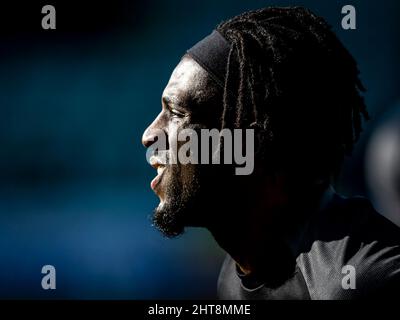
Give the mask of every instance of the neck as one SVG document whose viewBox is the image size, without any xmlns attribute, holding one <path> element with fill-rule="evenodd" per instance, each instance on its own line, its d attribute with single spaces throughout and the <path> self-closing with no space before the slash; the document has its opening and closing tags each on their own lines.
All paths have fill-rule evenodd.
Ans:
<svg viewBox="0 0 400 320">
<path fill-rule="evenodd" d="M 209 229 L 217 242 L 235 261 L 237 265 L 244 274 L 262 274 L 268 270 L 277 269 L 273 272 L 281 273 L 283 277 L 294 268 L 294 259 L 286 237 L 287 234 L 299 227 L 311 210 L 315 210 L 323 192 L 322 188 L 305 194 L 299 193 L 290 197 L 286 195 L 273 193 L 258 195 L 258 201 L 244 201 L 240 209 L 233 212 L 232 216 L 241 218 L 229 222 L 229 228 L 225 223 Z"/>
<path fill-rule="evenodd" d="M 210 231 L 217 242 L 235 261 L 237 265 L 244 274 L 257 273 L 266 267 L 265 257 L 273 255 L 275 258 L 283 252 L 287 252 L 289 248 L 285 246 L 284 239 L 280 238 L 279 233 L 281 226 L 277 223 L 272 223 L 274 219 L 266 221 L 263 209 L 251 213 L 247 211 L 248 217 L 257 217 L 260 219 L 242 219 L 236 223 L 230 223 L 228 228 L 225 226 L 211 228 Z"/>
</svg>

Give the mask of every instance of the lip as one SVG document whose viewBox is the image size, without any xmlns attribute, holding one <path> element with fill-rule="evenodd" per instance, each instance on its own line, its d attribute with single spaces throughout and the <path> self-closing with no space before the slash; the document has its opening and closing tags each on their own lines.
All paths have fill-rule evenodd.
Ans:
<svg viewBox="0 0 400 320">
<path fill-rule="evenodd" d="M 162 179 L 163 174 L 165 170 L 165 167 L 163 166 L 161 166 L 157 168 L 157 176 L 151 181 L 150 185 L 153 190 L 155 190 L 157 186 L 158 186 Z"/>
<path fill-rule="evenodd" d="M 149 161 L 151 166 L 157 170 L 157 174 L 155 178 L 151 181 L 150 185 L 151 189 L 155 191 L 156 187 L 158 186 L 162 179 L 163 174 L 166 168 L 165 165 L 161 164 L 161 163 L 156 157 L 152 156 Z"/>
</svg>

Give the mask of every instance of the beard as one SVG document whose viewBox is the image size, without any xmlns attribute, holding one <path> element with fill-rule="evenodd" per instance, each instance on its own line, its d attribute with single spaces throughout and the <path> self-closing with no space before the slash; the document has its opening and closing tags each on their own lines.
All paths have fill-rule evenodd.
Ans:
<svg viewBox="0 0 400 320">
<path fill-rule="evenodd" d="M 230 170 L 223 166 L 203 165 L 172 165 L 167 168 L 168 174 L 165 178 L 163 187 L 165 190 L 165 201 L 161 203 L 154 211 L 152 218 L 153 225 L 165 236 L 169 238 L 174 238 L 184 233 L 186 227 L 204 227 L 209 229 L 214 226 L 219 224 L 223 221 L 227 222 L 227 211 L 232 217 L 232 211 L 228 208 L 231 201 L 227 201 L 227 195 L 232 195 L 228 187 L 234 185 L 228 182 L 231 175 L 229 174 Z M 226 181 L 222 186 L 218 181 Z"/>
<path fill-rule="evenodd" d="M 171 165 L 165 170 L 167 170 L 163 187 L 165 188 L 165 201 L 161 203 L 154 211 L 152 219 L 153 225 L 165 236 L 169 238 L 173 238 L 183 234 L 186 226 L 193 224 L 192 220 L 194 201 L 198 197 L 200 182 L 199 168 L 195 165 L 188 165 L 184 166 L 176 165 Z"/>
</svg>

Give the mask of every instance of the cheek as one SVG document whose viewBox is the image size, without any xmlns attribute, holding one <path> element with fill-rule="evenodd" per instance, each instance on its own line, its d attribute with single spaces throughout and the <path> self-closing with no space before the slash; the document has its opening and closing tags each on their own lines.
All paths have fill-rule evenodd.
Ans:
<svg viewBox="0 0 400 320">
<path fill-rule="evenodd" d="M 177 139 L 179 131 L 179 126 L 172 124 L 169 126 L 168 135 L 168 143 L 169 147 L 170 157 L 176 157 L 178 147 L 177 143 Z M 175 158 L 175 162 L 172 163 L 176 163 L 176 159 Z"/>
<path fill-rule="evenodd" d="M 186 142 L 184 141 L 178 141 L 178 135 L 180 131 L 184 129 L 189 128 L 190 124 L 190 122 L 188 119 L 184 120 L 180 119 L 174 119 L 172 120 L 171 120 L 168 126 L 168 142 L 170 154 L 170 156 L 176 156 L 179 149 L 181 145 L 182 145 Z M 175 163 L 179 164 L 179 161 L 175 160 Z"/>
</svg>

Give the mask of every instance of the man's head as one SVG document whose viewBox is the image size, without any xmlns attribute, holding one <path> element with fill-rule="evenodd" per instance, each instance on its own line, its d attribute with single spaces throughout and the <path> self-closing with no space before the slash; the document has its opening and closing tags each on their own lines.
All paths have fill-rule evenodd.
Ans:
<svg viewBox="0 0 400 320">
<path fill-rule="evenodd" d="M 180 147 L 174 144 L 180 131 L 186 129 L 215 128 L 220 124 L 217 114 L 222 107 L 220 102 L 222 96 L 220 91 L 206 72 L 199 64 L 189 57 L 184 57 L 176 67 L 162 95 L 162 108 L 161 112 L 145 132 L 143 136 L 143 142 L 146 147 L 150 147 L 158 138 L 159 129 L 164 132 L 167 140 L 166 147 L 169 152 L 173 152 Z M 173 236 L 182 232 L 190 217 L 188 208 L 193 204 L 198 196 L 201 174 L 200 165 L 186 164 L 184 165 L 180 163 L 163 165 L 165 161 L 161 159 L 160 151 L 150 159 L 150 163 L 158 170 L 158 176 L 152 181 L 151 186 L 160 199 L 160 203 L 155 212 L 154 221 L 157 227 L 168 236 Z M 202 188 L 207 187 L 203 184 Z"/>
<path fill-rule="evenodd" d="M 224 220 L 244 221 L 246 213 L 240 211 L 259 200 L 261 190 L 268 190 L 267 198 L 274 203 L 273 197 L 301 186 L 306 190 L 318 181 L 327 185 L 331 176 L 338 173 L 344 154 L 350 152 L 361 131 L 361 117 L 368 117 L 359 89 L 363 91 L 355 61 L 322 19 L 303 8 L 267 8 L 242 14 L 220 24 L 216 29 L 229 44 L 229 49 L 226 54 L 224 73 L 219 81 L 196 56 L 189 54 L 185 55 L 172 74 L 162 96 L 162 111 L 144 133 L 143 142 L 147 148 L 156 141 L 157 132 L 162 131 L 167 137 L 168 154 L 181 146 L 173 143 L 181 130 L 188 128 L 198 130 L 203 128 L 232 129 L 255 129 L 255 169 L 252 175 L 247 177 L 234 176 L 229 165 L 174 164 L 160 165 L 157 155 L 153 157 L 153 166 L 158 168 L 159 174 L 152 183 L 152 187 L 161 200 L 153 218 L 157 227 L 168 236 L 178 235 L 188 225 L 204 226 L 210 228 Z"/>
</svg>

